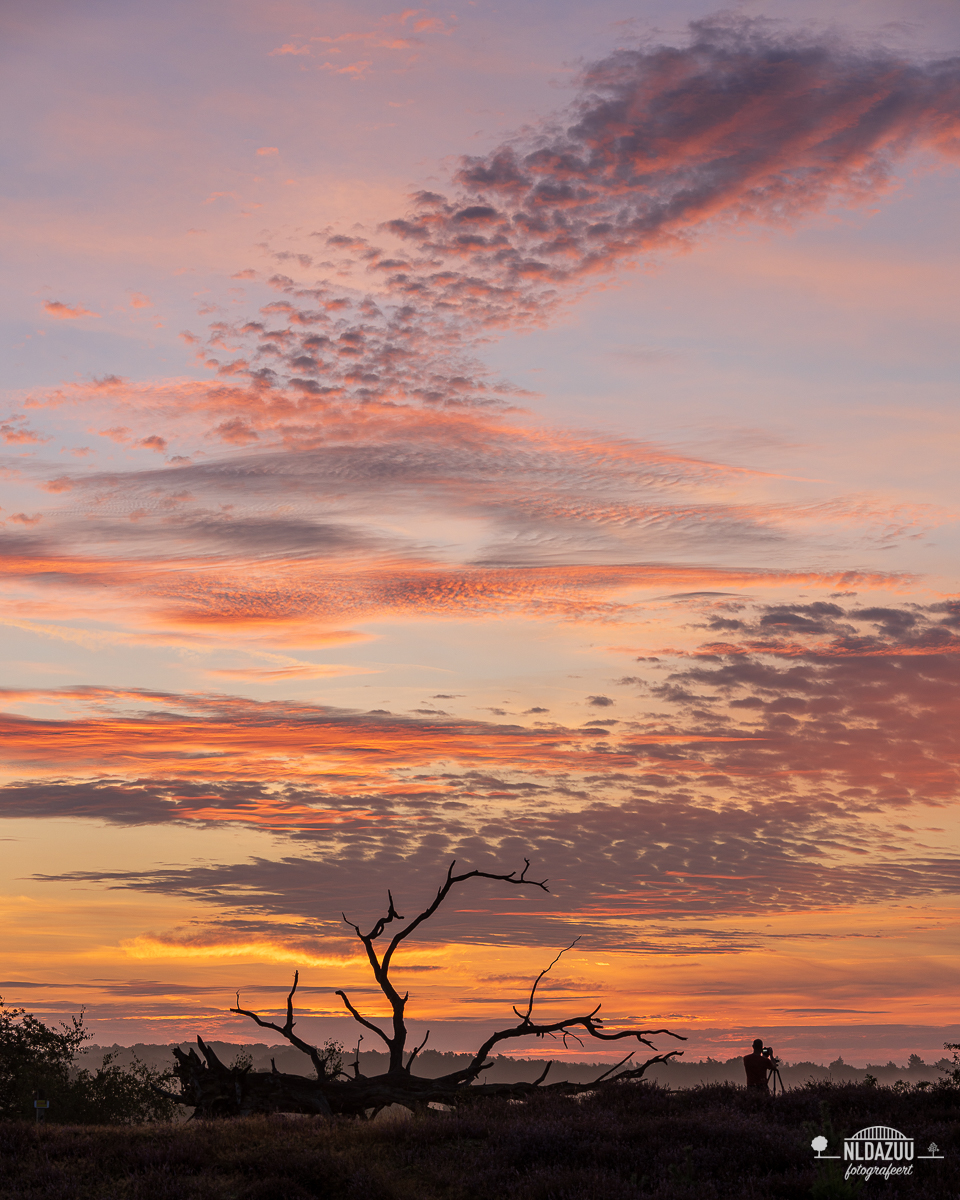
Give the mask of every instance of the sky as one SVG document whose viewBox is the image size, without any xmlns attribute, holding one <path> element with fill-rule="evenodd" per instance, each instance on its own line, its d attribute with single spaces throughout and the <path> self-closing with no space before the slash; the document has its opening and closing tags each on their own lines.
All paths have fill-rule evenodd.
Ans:
<svg viewBox="0 0 960 1200">
<path fill-rule="evenodd" d="M 336 989 L 374 1019 L 386 1011 L 348 924 L 373 925 L 392 894 L 405 916 L 428 905 L 449 866 L 549 880 L 547 891 L 474 880 L 463 884 L 396 961 L 412 1024 L 437 1049 L 465 1050 L 503 1024 L 559 949 L 579 939 L 541 987 L 543 1019 L 603 1008 L 610 1029 L 668 1027 L 687 1037 L 686 1058 L 734 1054 L 759 1031 L 801 1059 L 938 1057 L 956 1035 L 960 653 L 957 357 L 960 129 L 960 12 L 946 0 L 751 0 L 724 10 L 705 3 L 537 0 L 400 9 L 377 3 L 45 1 L 4 11 L 2 254 L 0 845 L 4 1000 L 55 1020 L 82 1007 L 99 1043 L 256 1038 L 231 1004 L 275 1014 L 299 968 L 302 1036 L 356 1041 Z M 586 1049 L 534 1043 L 514 1052 L 584 1058 Z"/>
</svg>

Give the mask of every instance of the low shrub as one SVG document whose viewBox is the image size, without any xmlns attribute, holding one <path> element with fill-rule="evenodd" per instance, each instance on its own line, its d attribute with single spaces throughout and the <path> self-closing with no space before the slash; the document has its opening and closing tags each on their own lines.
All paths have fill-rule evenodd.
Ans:
<svg viewBox="0 0 960 1200">
<path fill-rule="evenodd" d="M 887 1195 L 922 1200 L 954 1200 L 960 1192 L 960 1089 L 901 1090 L 852 1084 L 814 1083 L 775 1097 L 724 1084 L 673 1092 L 638 1083 L 576 1100 L 541 1093 L 518 1105 L 483 1100 L 454 1112 L 430 1111 L 399 1122 L 263 1117 L 126 1127 L 33 1126 L 21 1121 L 0 1122 L 0 1200 L 239 1200 L 667 1200 L 820 1200 Z M 874 1180 L 858 1193 L 856 1182 L 844 1180 L 840 1162 L 815 1159 L 811 1140 L 822 1133 L 837 1153 L 841 1139 L 870 1124 L 890 1124 L 916 1140 L 918 1154 L 935 1141 L 944 1159 L 915 1163 L 912 1177 L 885 1182 Z"/>
<path fill-rule="evenodd" d="M 109 1052 L 95 1070 L 75 1067 L 76 1056 L 89 1036 L 84 1029 L 82 1014 L 55 1030 L 21 1008 L 6 1008 L 0 997 L 0 1118 L 8 1120 L 36 1120 L 35 1100 L 40 1099 L 50 1106 L 39 1111 L 44 1121 L 122 1125 L 170 1119 L 182 1110 L 176 1101 L 162 1095 L 159 1090 L 170 1088 L 174 1074 L 154 1069 L 135 1059 L 131 1066 L 120 1067 Z"/>
</svg>

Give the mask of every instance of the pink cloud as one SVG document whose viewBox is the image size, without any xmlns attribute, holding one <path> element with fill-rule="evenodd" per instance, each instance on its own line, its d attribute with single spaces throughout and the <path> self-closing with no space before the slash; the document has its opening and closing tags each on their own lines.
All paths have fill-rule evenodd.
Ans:
<svg viewBox="0 0 960 1200">
<path fill-rule="evenodd" d="M 124 426 L 116 426 L 105 429 L 99 430 L 100 435 L 121 444 L 129 442 L 132 436 L 131 430 Z"/>
<path fill-rule="evenodd" d="M 73 480 L 67 476 L 63 476 L 50 480 L 40 485 L 45 491 L 55 494 L 59 494 L 69 491 L 75 486 Z"/>
<path fill-rule="evenodd" d="M 16 418 L 0 423 L 0 436 L 6 444 L 39 444 L 47 442 L 51 439 L 43 436 L 23 424 L 23 418 Z"/>
<path fill-rule="evenodd" d="M 343 666 L 301 663 L 291 665 L 269 668 L 208 669 L 205 674 L 212 677 L 264 683 L 281 681 L 291 679 L 315 679 L 335 677 L 360 673 L 364 673 L 362 669 Z"/>
<path fill-rule="evenodd" d="M 372 66 L 372 60 L 360 60 L 342 67 L 333 63 L 327 62 L 322 63 L 318 69 L 323 70 L 331 70 L 338 74 L 349 75 L 359 78 Z"/>
<path fill-rule="evenodd" d="M 892 657 L 882 660 L 811 653 L 805 661 L 657 659 L 624 686 L 645 685 L 661 712 L 609 725 L 606 731 L 458 720 L 433 711 L 426 719 L 348 712 L 296 701 L 263 704 L 243 697 L 97 688 L 7 690 L 8 703 L 54 700 L 80 710 L 71 721 L 3 716 L 2 753 L 14 764 L 55 763 L 61 773 L 94 764 L 97 773 L 65 781 L 24 781 L 4 788 L 5 810 L 16 816 L 82 816 L 121 823 L 232 822 L 289 833 L 326 856 L 337 880 L 329 895 L 342 900 L 364 856 L 385 853 L 400 872 L 393 850 L 403 845 L 411 883 L 436 856 L 477 858 L 518 842 L 558 878 L 554 908 L 531 914 L 524 927 L 534 939 L 545 936 L 552 918 L 574 910 L 601 945 L 645 939 L 634 919 L 801 911 L 826 904 L 853 905 L 960 890 L 958 856 L 930 841 L 928 823 L 960 787 L 953 718 L 960 689 L 960 654 L 897 658 L 897 650 L 929 637 L 957 651 L 957 604 L 868 608 L 815 603 L 751 607 L 744 626 L 804 628 L 811 638 L 852 625 L 885 642 Z M 245 866 L 203 867 L 126 878 L 129 886 L 210 888 L 209 898 L 221 903 L 226 883 L 246 906 L 255 880 L 269 912 L 297 911 L 291 870 L 315 882 L 316 858 Z M 318 902 L 314 882 L 303 893 Z"/>
<path fill-rule="evenodd" d="M 60 319 L 76 319 L 84 317 L 97 318 L 101 315 L 88 309 L 79 304 L 69 306 L 59 301 L 46 301 L 43 306 L 45 311 L 51 316 Z"/>
<path fill-rule="evenodd" d="M 783 224 L 800 219 L 833 198 L 856 203 L 889 187 L 895 161 L 916 145 L 955 154 L 960 120 L 955 108 L 956 67 L 949 62 L 923 66 L 885 52 L 859 52 L 831 39 L 779 38 L 759 22 L 733 17 L 692 22 L 690 46 L 618 51 L 584 71 L 582 96 L 562 118 L 563 134 L 548 124 L 481 157 L 464 159 L 456 180 L 464 190 L 456 197 L 426 194 L 412 213 L 384 227 L 434 260 L 447 260 L 448 272 L 396 271 L 387 281 L 419 306 L 455 302 L 460 317 L 488 324 L 539 320 L 560 298 L 558 286 L 572 294 L 590 277 L 652 250 L 683 246 L 719 226 L 749 219 Z M 767 69 L 771 54 L 782 64 L 775 73 Z"/>
<path fill-rule="evenodd" d="M 234 445 L 246 445 L 258 440 L 259 436 L 255 430 L 240 417 L 234 417 L 218 425 L 215 431 L 223 442 Z"/>
<path fill-rule="evenodd" d="M 413 29 L 417 32 L 426 32 L 447 33 L 451 32 L 450 27 L 446 26 L 442 19 L 438 18 L 424 18 L 414 23 Z"/>
<path fill-rule="evenodd" d="M 279 154 L 279 149 L 276 147 L 259 147 L 255 153 L 259 156 L 270 156 Z M 240 276 L 234 276 L 235 279 Z"/>
</svg>

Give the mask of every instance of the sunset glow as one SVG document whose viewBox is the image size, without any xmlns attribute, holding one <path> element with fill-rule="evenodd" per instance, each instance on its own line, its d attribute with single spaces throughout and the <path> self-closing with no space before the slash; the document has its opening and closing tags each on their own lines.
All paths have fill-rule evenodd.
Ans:
<svg viewBox="0 0 960 1200">
<path fill-rule="evenodd" d="M 175 2 L 154 11 L 111 2 L 10 17 L 8 174 L 0 518 L 0 794 L 5 1002 L 58 1018 L 83 1007 L 98 1042 L 255 1037 L 231 1004 L 276 1010 L 300 968 L 303 1036 L 356 1038 L 335 989 L 376 1017 L 386 1009 L 342 914 L 366 926 L 385 911 L 387 888 L 407 916 L 428 905 L 449 864 L 548 879 L 549 893 L 466 883 L 397 959 L 413 1031 L 431 1027 L 436 1049 L 468 1049 L 523 999 L 536 972 L 579 936 L 541 991 L 544 1012 L 579 1012 L 601 1002 L 611 1024 L 666 1025 L 687 1036 L 686 1057 L 737 1053 L 746 1030 L 776 1036 L 792 1058 L 938 1055 L 956 1017 L 960 835 L 960 606 L 957 367 L 960 13 L 931 0 L 762 1 L 719 15 L 707 4 L 538 3 L 391 11 L 373 4 Z"/>
</svg>

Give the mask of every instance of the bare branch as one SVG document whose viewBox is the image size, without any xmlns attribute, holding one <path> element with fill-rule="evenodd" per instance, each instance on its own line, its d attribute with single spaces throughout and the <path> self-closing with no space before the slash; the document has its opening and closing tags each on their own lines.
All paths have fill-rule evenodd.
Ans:
<svg viewBox="0 0 960 1200">
<path fill-rule="evenodd" d="M 391 1046 L 391 1040 L 388 1035 L 371 1022 L 364 1018 L 359 1013 L 349 1000 L 345 992 L 339 990 L 335 993 L 340 996 L 345 1006 L 350 1012 L 353 1017 L 361 1024 L 375 1033 L 389 1046 Z"/>
<path fill-rule="evenodd" d="M 620 1067 L 634 1057 L 635 1051 L 631 1051 L 625 1058 L 621 1060 L 602 1074 L 595 1080 L 592 1082 L 595 1084 L 600 1082 L 610 1075 Z"/>
<path fill-rule="evenodd" d="M 580 1027 L 588 1035 L 599 1040 L 619 1040 L 623 1038 L 634 1038 L 651 1049 L 655 1049 L 649 1038 L 659 1033 L 681 1040 L 688 1039 L 665 1029 L 652 1031 L 642 1030 L 626 1030 L 611 1034 L 602 1032 L 602 1020 L 596 1016 L 599 1006 L 587 1014 L 547 1024 L 536 1024 L 523 1015 L 517 1026 L 493 1033 L 480 1048 L 469 1066 L 451 1077 L 461 1077 L 465 1081 L 476 1078 L 484 1062 L 495 1045 L 502 1041 L 519 1037 L 534 1036 L 544 1037 L 560 1033 L 565 1042 L 570 1036 L 583 1044 L 575 1030 Z"/>
<path fill-rule="evenodd" d="M 412 1051 L 409 1059 L 406 1065 L 406 1070 L 409 1074 L 412 1065 L 415 1059 L 426 1044 L 430 1034 L 428 1029 L 421 1044 Z"/>
<path fill-rule="evenodd" d="M 285 1023 L 282 1027 L 270 1021 L 264 1021 L 257 1013 L 240 1008 L 239 992 L 237 992 L 237 1006 L 229 1010 L 254 1020 L 258 1026 L 271 1029 L 277 1032 L 297 1048 L 309 1056 L 319 1077 L 325 1076 L 325 1063 L 317 1048 L 305 1042 L 293 1033 L 294 1024 L 293 1015 L 293 999 L 299 983 L 299 972 L 295 971 L 293 986 L 288 994 L 286 1008 L 287 1014 Z"/>
<path fill-rule="evenodd" d="M 538 986 L 543 977 L 544 977 L 567 951 L 575 947 L 575 946 L 580 939 L 579 935 L 570 945 L 559 952 L 551 963 L 540 973 L 532 986 L 529 999 L 527 1013 L 521 1014 L 514 1005 L 513 1010 L 523 1021 L 529 1019 L 533 1009 L 535 993 Z"/>
<path fill-rule="evenodd" d="M 541 1074 L 533 1083 L 535 1087 L 540 1085 L 546 1077 L 548 1073 L 553 1065 L 553 1061 L 548 1061 Z"/>
<path fill-rule="evenodd" d="M 354 1079 L 360 1079 L 360 1046 L 363 1040 L 362 1035 L 359 1035 L 355 1055 L 355 1060 L 352 1066 L 354 1073 Z"/>
<path fill-rule="evenodd" d="M 391 891 L 388 888 L 388 911 L 386 915 L 378 919 L 370 933 L 366 935 L 360 935 L 366 940 L 374 940 L 380 937 L 385 929 L 386 925 L 396 920 L 404 920 L 405 918 L 396 911 Z"/>
<path fill-rule="evenodd" d="M 430 906 L 413 919 L 407 927 L 395 934 L 383 956 L 383 967 L 387 969 L 395 951 L 399 946 L 418 926 L 431 917 L 446 897 L 454 884 L 460 883 L 472 878 L 482 878 L 519 885 L 536 886 L 547 892 L 546 881 L 539 882 L 525 879 L 526 873 L 530 866 L 530 859 L 524 859 L 525 867 L 518 878 L 516 871 L 505 874 L 497 874 L 475 870 L 458 875 L 453 875 L 454 860 L 448 869 L 447 877 Z"/>
<path fill-rule="evenodd" d="M 601 1023 L 598 1019 L 594 1028 L 588 1030 L 593 1037 L 604 1040 L 617 1040 L 627 1037 L 635 1037 L 643 1044 L 653 1049 L 653 1044 L 646 1039 L 650 1037 L 660 1035 L 670 1036 L 679 1040 L 688 1040 L 685 1036 L 674 1033 L 668 1029 L 648 1030 L 641 1031 L 627 1030 L 612 1034 L 608 1034 L 598 1031 Z"/>
<path fill-rule="evenodd" d="M 293 1014 L 293 998 L 298 986 L 299 980 L 299 971 L 295 970 L 293 985 L 288 995 L 286 1007 L 287 1011 L 287 1016 L 284 1028 L 292 1031 L 294 1025 Z M 239 1006 L 239 993 L 237 993 L 237 1000 Z"/>
</svg>

